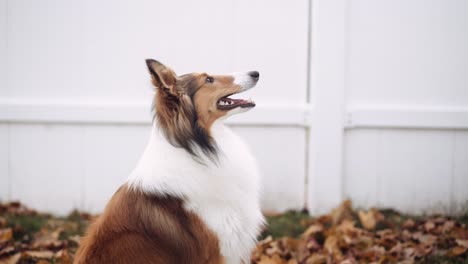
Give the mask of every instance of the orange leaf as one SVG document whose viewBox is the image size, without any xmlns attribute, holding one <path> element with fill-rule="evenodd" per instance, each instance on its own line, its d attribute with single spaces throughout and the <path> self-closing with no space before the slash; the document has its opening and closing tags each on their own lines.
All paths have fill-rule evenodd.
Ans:
<svg viewBox="0 0 468 264">
<path fill-rule="evenodd" d="M 5 229 L 1 229 L 0 232 L 0 243 L 6 242 L 12 239 L 13 235 L 12 229 L 11 228 L 7 228 Z"/>
<path fill-rule="evenodd" d="M 367 213 L 362 210 L 361 209 L 358 213 L 359 218 L 361 223 L 363 227 L 369 230 L 373 230 L 375 228 L 377 221 L 375 217 L 375 215 L 373 211 L 368 211 Z"/>
</svg>

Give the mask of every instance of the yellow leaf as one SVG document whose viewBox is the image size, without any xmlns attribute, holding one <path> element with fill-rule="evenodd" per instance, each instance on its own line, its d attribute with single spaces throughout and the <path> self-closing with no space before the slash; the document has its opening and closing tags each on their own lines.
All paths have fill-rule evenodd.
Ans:
<svg viewBox="0 0 468 264">
<path fill-rule="evenodd" d="M 12 229 L 11 228 L 7 228 L 5 229 L 1 229 L 0 232 L 0 243 L 6 242 L 12 239 L 13 235 Z"/>
<path fill-rule="evenodd" d="M 458 256 L 464 254 L 467 250 L 466 248 L 459 246 L 457 246 L 453 248 L 448 252 L 448 254 L 446 255 L 451 256 Z"/>
<path fill-rule="evenodd" d="M 371 230 L 375 229 L 377 221 L 375 217 L 375 215 L 373 211 L 368 211 L 367 213 L 361 210 L 358 213 L 359 218 L 361 223 L 363 227 L 369 230 Z"/>
</svg>

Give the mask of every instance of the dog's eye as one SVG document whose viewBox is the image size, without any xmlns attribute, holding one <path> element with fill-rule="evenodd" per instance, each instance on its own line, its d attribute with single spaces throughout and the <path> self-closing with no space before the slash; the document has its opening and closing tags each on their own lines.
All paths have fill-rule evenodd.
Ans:
<svg viewBox="0 0 468 264">
<path fill-rule="evenodd" d="M 210 76 L 206 77 L 206 82 L 209 83 L 213 83 L 214 82 L 214 78 L 212 77 L 208 77 Z"/>
</svg>

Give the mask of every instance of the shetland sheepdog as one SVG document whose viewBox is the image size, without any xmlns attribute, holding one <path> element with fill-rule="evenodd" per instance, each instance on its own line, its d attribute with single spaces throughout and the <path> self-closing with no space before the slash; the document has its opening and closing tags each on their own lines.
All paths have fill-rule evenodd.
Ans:
<svg viewBox="0 0 468 264">
<path fill-rule="evenodd" d="M 212 75 L 205 73 L 194 73 L 177 76 L 174 71 L 156 60 L 148 59 L 146 63 L 155 89 L 153 109 L 154 116 L 153 127 L 149 142 L 140 160 L 128 179 L 116 192 L 108 203 L 103 213 L 90 226 L 81 242 L 75 258 L 75 263 L 208 263 L 221 263 L 230 264 L 249 263 L 251 253 L 264 221 L 259 204 L 259 174 L 255 160 L 245 143 L 222 122 L 227 116 L 247 111 L 256 106 L 252 100 L 235 99 L 230 96 L 253 88 L 259 80 L 259 72 L 253 71 L 224 75 Z"/>
</svg>

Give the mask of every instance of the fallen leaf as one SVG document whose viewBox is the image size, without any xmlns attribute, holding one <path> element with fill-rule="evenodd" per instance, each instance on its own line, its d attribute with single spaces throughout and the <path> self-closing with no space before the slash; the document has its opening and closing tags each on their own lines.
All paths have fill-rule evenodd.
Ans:
<svg viewBox="0 0 468 264">
<path fill-rule="evenodd" d="M 13 230 L 11 228 L 7 228 L 5 229 L 1 229 L 0 232 L 0 243 L 3 243 L 8 241 L 12 239 L 13 235 Z"/>
<path fill-rule="evenodd" d="M 19 261 L 21 257 L 21 253 L 17 253 L 13 255 L 8 257 L 2 258 L 0 258 L 0 264 L 17 264 Z"/>
<path fill-rule="evenodd" d="M 408 229 L 413 229 L 416 225 L 415 221 L 412 219 L 407 219 L 402 225 L 403 228 Z"/>
<path fill-rule="evenodd" d="M 261 264 L 287 264 L 287 262 L 279 257 L 278 255 L 273 255 L 275 256 L 262 256 L 262 257 L 258 263 Z"/>
<path fill-rule="evenodd" d="M 371 230 L 375 229 L 377 222 L 373 211 L 368 211 L 367 213 L 361 210 L 358 213 L 359 218 L 361 223 L 363 227 L 369 230 Z"/>
<path fill-rule="evenodd" d="M 323 226 L 320 224 L 311 224 L 302 235 L 304 237 L 309 237 L 314 235 L 323 231 Z"/>
<path fill-rule="evenodd" d="M 345 200 L 340 206 L 332 210 L 331 214 L 331 218 L 334 225 L 336 225 L 340 223 L 345 219 L 353 220 L 352 219 L 352 212 L 353 212 L 352 208 L 352 204 L 351 200 Z"/>
<path fill-rule="evenodd" d="M 436 224 L 435 223 L 431 221 L 427 221 L 424 225 L 425 230 L 428 232 L 432 231 L 436 226 Z"/>
<path fill-rule="evenodd" d="M 24 254 L 26 256 L 32 257 L 34 258 L 45 259 L 49 259 L 53 258 L 54 254 L 52 251 L 25 251 Z"/>
<path fill-rule="evenodd" d="M 457 256 L 464 254 L 467 250 L 467 248 L 459 246 L 457 246 L 453 248 L 447 253 L 447 256 L 452 256 L 450 257 Z"/>
<path fill-rule="evenodd" d="M 307 258 L 305 262 L 307 264 L 323 264 L 327 263 L 327 257 L 325 255 L 319 254 L 314 254 Z"/>
<path fill-rule="evenodd" d="M 468 240 L 456 239 L 456 243 L 460 246 L 465 248 L 468 249 Z"/>
<path fill-rule="evenodd" d="M 66 249 L 64 249 L 57 252 L 54 257 L 57 263 L 60 264 L 72 264 L 72 259 L 70 255 Z"/>
</svg>

